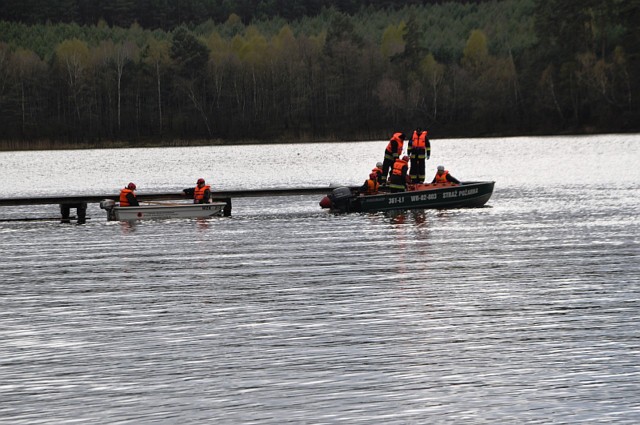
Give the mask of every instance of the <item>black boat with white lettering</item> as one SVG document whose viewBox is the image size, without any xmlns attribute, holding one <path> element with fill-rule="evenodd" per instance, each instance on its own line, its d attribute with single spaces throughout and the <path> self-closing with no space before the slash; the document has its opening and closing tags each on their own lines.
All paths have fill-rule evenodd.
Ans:
<svg viewBox="0 0 640 425">
<path fill-rule="evenodd" d="M 410 185 L 406 192 L 385 192 L 381 191 L 373 195 L 367 195 L 359 194 L 355 188 L 345 187 L 339 187 L 335 189 L 320 202 L 320 206 L 329 209 L 333 212 L 371 212 L 410 209 L 442 209 L 465 208 L 475 208 L 484 206 L 491 197 L 495 182 L 490 180 L 483 182 L 464 182 L 460 184 L 444 183 L 420 184 Z"/>
</svg>

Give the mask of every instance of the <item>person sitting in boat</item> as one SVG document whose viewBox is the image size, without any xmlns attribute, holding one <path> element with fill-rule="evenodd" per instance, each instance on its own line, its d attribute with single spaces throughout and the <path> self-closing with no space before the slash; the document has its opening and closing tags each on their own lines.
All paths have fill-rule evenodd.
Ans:
<svg viewBox="0 0 640 425">
<path fill-rule="evenodd" d="M 438 165 L 437 168 L 437 172 L 434 178 L 431 183 L 447 183 L 447 182 L 456 184 L 460 184 L 460 181 L 458 180 L 450 174 L 448 170 L 445 170 L 445 167 L 442 165 Z"/>
<path fill-rule="evenodd" d="M 137 199 L 135 194 L 136 186 L 134 183 L 130 182 L 125 188 L 121 189 L 119 200 L 120 207 L 139 206 L 139 203 Z"/>
<path fill-rule="evenodd" d="M 210 186 L 206 184 L 204 178 L 200 178 L 197 180 L 197 184 L 194 190 L 194 203 L 196 204 L 211 203 L 211 195 Z"/>
<path fill-rule="evenodd" d="M 377 162 L 375 168 L 372 169 L 372 173 L 375 173 L 376 175 L 376 180 L 379 182 L 377 183 L 382 183 L 382 180 L 383 166 L 382 162 Z"/>
<path fill-rule="evenodd" d="M 371 172 L 368 179 L 364 182 L 364 184 L 359 188 L 359 192 L 366 195 L 373 195 L 378 193 L 379 185 L 378 179 L 379 175 L 375 172 Z"/>
<path fill-rule="evenodd" d="M 409 157 L 405 155 L 401 158 L 397 159 L 394 163 L 392 168 L 388 186 L 391 192 L 402 192 L 406 191 L 409 177 L 408 174 L 408 169 Z"/>
</svg>

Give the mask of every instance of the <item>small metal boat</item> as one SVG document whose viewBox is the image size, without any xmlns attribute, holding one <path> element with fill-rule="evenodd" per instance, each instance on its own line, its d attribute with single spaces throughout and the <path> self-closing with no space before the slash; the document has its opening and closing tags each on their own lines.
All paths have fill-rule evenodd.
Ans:
<svg viewBox="0 0 640 425">
<path fill-rule="evenodd" d="M 205 204 L 181 203 L 157 203 L 137 206 L 119 207 L 113 199 L 106 199 L 100 202 L 100 208 L 107 210 L 107 217 L 109 221 L 128 221 L 152 219 L 181 218 L 201 218 L 225 215 L 225 208 L 228 204 L 224 202 L 216 202 Z"/>
<path fill-rule="evenodd" d="M 321 207 L 328 208 L 333 212 L 371 212 L 410 209 L 443 209 L 483 207 L 492 195 L 495 182 L 491 181 L 484 182 L 464 182 L 460 184 L 444 183 L 410 185 L 406 192 L 380 192 L 374 195 L 359 194 L 354 188 L 346 187 L 340 187 L 335 189 L 320 202 Z"/>
</svg>

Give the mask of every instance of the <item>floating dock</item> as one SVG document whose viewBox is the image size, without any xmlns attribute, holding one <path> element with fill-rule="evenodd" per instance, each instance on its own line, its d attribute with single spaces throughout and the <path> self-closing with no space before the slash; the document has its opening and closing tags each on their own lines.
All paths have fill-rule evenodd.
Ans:
<svg viewBox="0 0 640 425">
<path fill-rule="evenodd" d="M 87 203 L 98 203 L 106 199 L 119 200 L 119 194 L 104 194 L 100 195 L 49 196 L 0 199 L 0 206 L 16 206 L 33 205 L 56 204 L 60 205 L 61 217 L 62 222 L 69 222 L 74 219 L 80 224 L 86 223 L 86 218 Z M 212 200 L 216 202 L 227 202 L 224 212 L 225 217 L 231 215 L 231 198 L 274 196 L 290 196 L 320 194 L 326 194 L 336 187 L 308 187 L 306 188 L 279 188 L 248 190 L 216 191 L 212 193 Z M 136 193 L 136 197 L 140 202 L 193 199 L 182 190 L 181 192 L 158 193 Z M 17 219 L 0 220 L 1 221 L 33 221 L 39 219 Z M 76 209 L 77 217 L 70 217 L 70 209 Z"/>
</svg>

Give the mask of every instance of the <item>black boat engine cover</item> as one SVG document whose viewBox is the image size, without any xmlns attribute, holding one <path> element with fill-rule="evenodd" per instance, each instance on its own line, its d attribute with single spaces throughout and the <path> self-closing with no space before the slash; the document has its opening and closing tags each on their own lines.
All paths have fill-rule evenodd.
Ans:
<svg viewBox="0 0 640 425">
<path fill-rule="evenodd" d="M 349 211 L 349 204 L 352 197 L 351 189 L 348 187 L 339 187 L 334 189 L 328 196 L 332 203 L 334 208 L 343 211 Z"/>
</svg>

